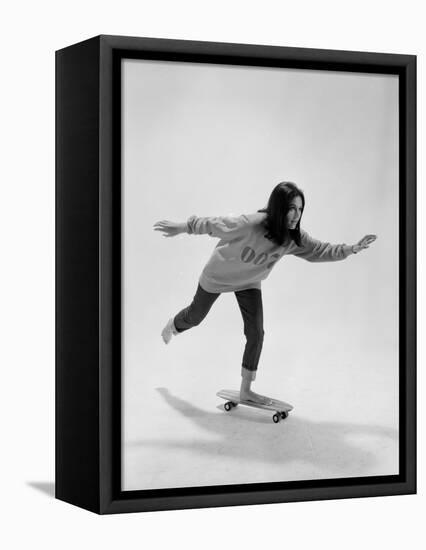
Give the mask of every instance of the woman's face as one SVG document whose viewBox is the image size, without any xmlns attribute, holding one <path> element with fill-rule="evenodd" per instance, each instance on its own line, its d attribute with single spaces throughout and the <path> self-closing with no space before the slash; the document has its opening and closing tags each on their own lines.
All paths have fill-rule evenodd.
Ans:
<svg viewBox="0 0 426 550">
<path fill-rule="evenodd" d="M 302 200 L 300 196 L 296 196 L 295 198 L 291 199 L 288 212 L 286 218 L 287 216 L 287 227 L 290 229 L 295 229 L 301 217 L 303 209 L 303 205 Z"/>
</svg>

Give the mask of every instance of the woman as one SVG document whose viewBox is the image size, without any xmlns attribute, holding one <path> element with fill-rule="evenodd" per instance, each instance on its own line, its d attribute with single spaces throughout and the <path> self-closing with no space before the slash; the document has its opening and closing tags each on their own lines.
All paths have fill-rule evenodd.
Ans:
<svg viewBox="0 0 426 550">
<path fill-rule="evenodd" d="M 191 304 L 169 320 L 162 332 L 163 341 L 168 344 L 172 337 L 200 324 L 221 292 L 234 292 L 243 317 L 246 342 L 242 363 L 240 395 L 241 399 L 263 404 L 271 402 L 269 398 L 256 393 L 250 388 L 255 379 L 264 337 L 261 281 L 267 278 L 276 262 L 283 256 L 291 254 L 313 262 L 342 260 L 368 247 L 376 239 L 376 235 L 367 235 L 354 245 L 339 244 L 333 245 L 313 239 L 299 226 L 305 205 L 304 193 L 292 182 L 281 182 L 273 189 L 266 208 L 249 215 L 200 218 L 193 215 L 184 224 L 163 220 L 154 224 L 154 230 L 163 232 L 165 237 L 172 237 L 181 233 L 196 234 L 207 234 L 220 239 L 200 277 L 196 293 Z"/>
</svg>

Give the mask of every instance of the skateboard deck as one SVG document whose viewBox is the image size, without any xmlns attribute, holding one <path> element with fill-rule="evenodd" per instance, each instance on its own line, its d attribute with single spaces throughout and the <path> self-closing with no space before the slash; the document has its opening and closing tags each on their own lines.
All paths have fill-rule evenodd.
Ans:
<svg viewBox="0 0 426 550">
<path fill-rule="evenodd" d="M 220 390 L 216 395 L 226 401 L 224 407 L 227 412 L 231 411 L 235 407 L 239 404 L 255 408 L 257 408 L 274 412 L 272 419 L 274 423 L 278 423 L 282 419 L 287 418 L 289 413 L 293 408 L 293 406 L 285 402 L 273 399 L 271 399 L 271 403 L 265 404 L 256 403 L 248 400 L 241 400 L 239 392 L 231 390 Z"/>
</svg>

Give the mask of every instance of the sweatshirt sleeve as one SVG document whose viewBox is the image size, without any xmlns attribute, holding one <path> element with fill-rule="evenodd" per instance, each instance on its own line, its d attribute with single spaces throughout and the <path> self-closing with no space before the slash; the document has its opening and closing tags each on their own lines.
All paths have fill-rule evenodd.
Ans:
<svg viewBox="0 0 426 550">
<path fill-rule="evenodd" d="M 313 238 L 305 231 L 301 229 L 301 246 L 296 248 L 293 254 L 310 262 L 326 262 L 344 260 L 350 255 L 350 248 L 345 244 L 336 244 L 334 245 L 327 242 L 322 242 Z"/>
<path fill-rule="evenodd" d="M 200 235 L 204 234 L 223 239 L 232 239 L 245 231 L 250 224 L 250 220 L 246 215 L 234 216 L 210 217 L 198 217 L 192 214 L 187 221 L 187 233 Z"/>
</svg>

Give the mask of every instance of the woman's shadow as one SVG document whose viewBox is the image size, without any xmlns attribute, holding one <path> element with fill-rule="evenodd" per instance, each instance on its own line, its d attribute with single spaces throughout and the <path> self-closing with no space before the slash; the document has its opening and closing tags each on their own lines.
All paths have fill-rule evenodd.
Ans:
<svg viewBox="0 0 426 550">
<path fill-rule="evenodd" d="M 196 453 L 225 456 L 239 460 L 275 464 L 283 464 L 298 460 L 309 461 L 315 467 L 338 473 L 346 471 L 355 471 L 356 476 L 371 471 L 378 459 L 375 449 L 382 449 L 387 446 L 393 449 L 397 448 L 398 435 L 396 430 L 376 425 L 338 422 L 317 422 L 297 416 L 293 411 L 288 418 L 277 425 L 273 424 L 270 414 L 264 414 L 260 411 L 246 407 L 237 407 L 228 413 L 222 412 L 224 407 L 218 406 L 221 412 L 208 412 L 172 394 L 165 388 L 157 388 L 158 392 L 172 409 L 194 423 L 204 432 L 217 435 L 217 439 L 194 438 L 184 440 L 177 437 L 170 439 L 146 439 L 139 441 L 129 442 L 129 446 L 149 446 L 172 450 L 180 449 L 191 450 Z M 377 475 L 390 475 L 398 472 L 385 472 Z"/>
</svg>

